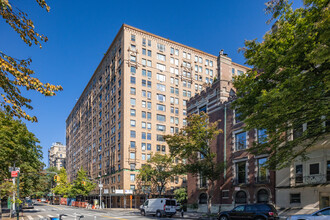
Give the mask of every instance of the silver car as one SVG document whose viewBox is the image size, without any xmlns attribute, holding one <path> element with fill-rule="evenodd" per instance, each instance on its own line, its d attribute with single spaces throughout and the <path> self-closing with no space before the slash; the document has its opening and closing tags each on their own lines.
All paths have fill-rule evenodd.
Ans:
<svg viewBox="0 0 330 220">
<path fill-rule="evenodd" d="M 330 220 L 330 207 L 325 207 L 327 208 L 322 209 L 311 214 L 301 215 L 294 215 L 287 218 L 287 220 Z"/>
</svg>

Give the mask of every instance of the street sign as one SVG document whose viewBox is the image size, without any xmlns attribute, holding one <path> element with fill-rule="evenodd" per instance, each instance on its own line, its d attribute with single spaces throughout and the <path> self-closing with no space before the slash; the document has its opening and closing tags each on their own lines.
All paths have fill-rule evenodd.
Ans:
<svg viewBox="0 0 330 220">
<path fill-rule="evenodd" d="M 125 192 L 122 190 L 115 190 L 115 193 L 118 194 L 123 194 Z"/>
<path fill-rule="evenodd" d="M 12 171 L 11 173 L 11 177 L 18 177 L 18 175 L 19 171 Z"/>
<path fill-rule="evenodd" d="M 125 194 L 133 194 L 133 190 L 125 190 Z"/>
<path fill-rule="evenodd" d="M 9 167 L 9 172 L 16 171 L 20 171 L 20 168 L 18 167 Z"/>
</svg>

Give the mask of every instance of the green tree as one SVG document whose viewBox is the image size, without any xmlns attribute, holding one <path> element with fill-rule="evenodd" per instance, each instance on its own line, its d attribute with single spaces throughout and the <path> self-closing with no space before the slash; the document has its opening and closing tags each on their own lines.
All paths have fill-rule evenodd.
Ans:
<svg viewBox="0 0 330 220">
<path fill-rule="evenodd" d="M 29 132 L 25 124 L 18 120 L 14 120 L 9 116 L 0 111 L 0 182 L 1 184 L 4 181 L 11 178 L 9 173 L 8 168 L 14 165 L 15 162 L 16 167 L 20 167 L 20 194 L 22 197 L 32 195 L 38 185 L 39 177 L 44 165 L 41 161 L 42 157 L 42 153 L 41 146 L 37 145 L 39 142 L 33 133 Z"/>
<path fill-rule="evenodd" d="M 40 184 L 39 180 L 40 172 L 44 165 L 41 161 L 42 155 L 41 147 L 37 143 L 39 142 L 33 133 L 29 132 L 25 124 L 18 120 L 14 120 L 8 115 L 0 111 L 0 189 L 1 197 L 8 195 L 11 191 L 11 187 L 7 188 L 7 186 L 11 184 L 7 180 L 12 178 L 8 169 L 14 165 L 20 168 L 20 196 L 23 197 L 31 195 L 36 191 Z"/>
<path fill-rule="evenodd" d="M 15 188 L 12 182 L 8 181 L 2 181 L 4 182 L 0 182 L 0 220 L 2 217 L 2 205 L 1 201 L 2 199 L 11 195 L 12 195 L 12 194 L 15 189 Z"/>
<path fill-rule="evenodd" d="M 316 143 L 329 135 L 329 125 L 325 129 L 324 124 L 329 121 L 329 101 L 330 71 L 329 67 L 330 17 L 328 0 L 303 0 L 304 7 L 293 10 L 287 0 L 273 0 L 267 3 L 267 11 L 273 15 L 272 20 L 274 24 L 271 30 L 265 34 L 262 43 L 255 40 L 246 41 L 243 49 L 247 64 L 252 65 L 253 69 L 235 79 L 234 85 L 237 90 L 237 98 L 232 105 L 241 115 L 240 119 L 244 120 L 246 130 L 255 129 L 267 129 L 268 142 L 263 141 L 254 145 L 250 150 L 255 153 L 269 153 L 268 167 L 280 169 L 286 166 L 299 156 L 305 157 L 308 149 Z M 307 122 L 307 129 L 302 133 L 302 126 Z M 301 133 L 292 139 L 293 131 Z"/>
<path fill-rule="evenodd" d="M 53 192 L 57 195 L 60 195 L 64 197 L 65 198 L 67 198 L 70 192 L 72 186 L 71 185 L 68 181 L 67 177 L 67 173 L 65 168 L 62 168 L 59 173 L 60 180 L 57 184 L 56 182 L 56 187 L 53 188 Z"/>
<path fill-rule="evenodd" d="M 174 197 L 177 201 L 177 202 L 181 203 L 181 205 L 185 204 L 187 201 L 187 189 L 185 188 L 180 188 L 175 190 L 174 191 Z"/>
<path fill-rule="evenodd" d="M 72 185 L 71 188 L 69 195 L 70 197 L 74 197 L 78 195 L 81 195 L 86 196 L 96 187 L 96 183 L 91 182 L 87 176 L 87 175 L 83 168 L 81 166 L 81 169 L 77 172 L 77 176 Z"/>
<path fill-rule="evenodd" d="M 32 109 L 31 100 L 21 95 L 21 89 L 24 88 L 27 90 L 34 90 L 46 96 L 54 96 L 56 91 L 62 90 L 62 86 L 57 86 L 47 83 L 43 83 L 33 76 L 34 71 L 28 68 L 32 61 L 30 58 L 26 59 L 19 59 L 11 57 L 0 50 L 0 96 L 1 94 L 0 105 L 13 116 L 20 118 L 22 117 L 31 121 L 37 121 L 37 117 L 28 115 L 23 108 Z M 33 22 L 29 19 L 27 14 L 15 6 L 7 0 L 0 0 L 0 14 L 5 21 L 9 24 L 12 29 L 18 33 L 20 37 L 27 45 L 32 46 L 33 44 L 37 45 L 41 48 L 41 43 L 48 41 L 47 37 L 36 32 Z M 39 5 L 49 11 L 50 9 L 45 0 L 35 0 Z"/>
<path fill-rule="evenodd" d="M 140 173 L 137 177 L 138 180 L 142 186 L 143 187 L 150 186 L 151 190 L 158 193 L 160 198 L 161 197 L 163 192 L 164 192 L 166 186 L 170 180 L 174 175 L 178 174 L 178 170 L 176 165 L 173 163 L 173 159 L 174 158 L 169 155 L 164 155 L 157 153 L 156 154 L 152 156 L 144 166 L 140 169 Z"/>
<path fill-rule="evenodd" d="M 187 126 L 182 129 L 178 134 L 164 136 L 172 155 L 177 156 L 183 160 L 186 160 L 186 164 L 184 165 L 186 172 L 198 177 L 205 182 L 205 186 L 208 188 L 207 193 L 208 196 L 207 201 L 209 215 L 211 212 L 212 200 L 215 190 L 215 183 L 220 177 L 224 170 L 224 164 L 220 163 L 216 161 L 216 154 L 211 147 L 211 144 L 214 139 L 221 131 L 218 127 L 218 122 L 210 123 L 208 115 L 203 112 L 199 115 L 195 113 L 187 118 Z"/>
</svg>

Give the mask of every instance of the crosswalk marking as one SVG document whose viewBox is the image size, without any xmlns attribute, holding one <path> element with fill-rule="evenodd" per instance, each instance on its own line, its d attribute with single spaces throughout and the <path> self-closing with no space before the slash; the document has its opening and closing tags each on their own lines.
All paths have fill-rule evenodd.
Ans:
<svg viewBox="0 0 330 220">
<path fill-rule="evenodd" d="M 46 215 L 49 217 L 54 217 L 51 215 Z"/>
<path fill-rule="evenodd" d="M 27 216 L 29 220 L 33 220 L 34 219 L 30 216 Z"/>
<path fill-rule="evenodd" d="M 38 216 L 39 218 L 43 218 L 43 216 L 39 215 Z"/>
</svg>

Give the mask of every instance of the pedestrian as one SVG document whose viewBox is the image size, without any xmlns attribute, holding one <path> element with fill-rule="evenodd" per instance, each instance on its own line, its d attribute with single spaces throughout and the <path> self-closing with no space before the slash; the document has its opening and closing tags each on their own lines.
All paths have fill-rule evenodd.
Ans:
<svg viewBox="0 0 330 220">
<path fill-rule="evenodd" d="M 181 210 L 181 217 L 184 218 L 184 210 L 182 205 Z"/>
</svg>

